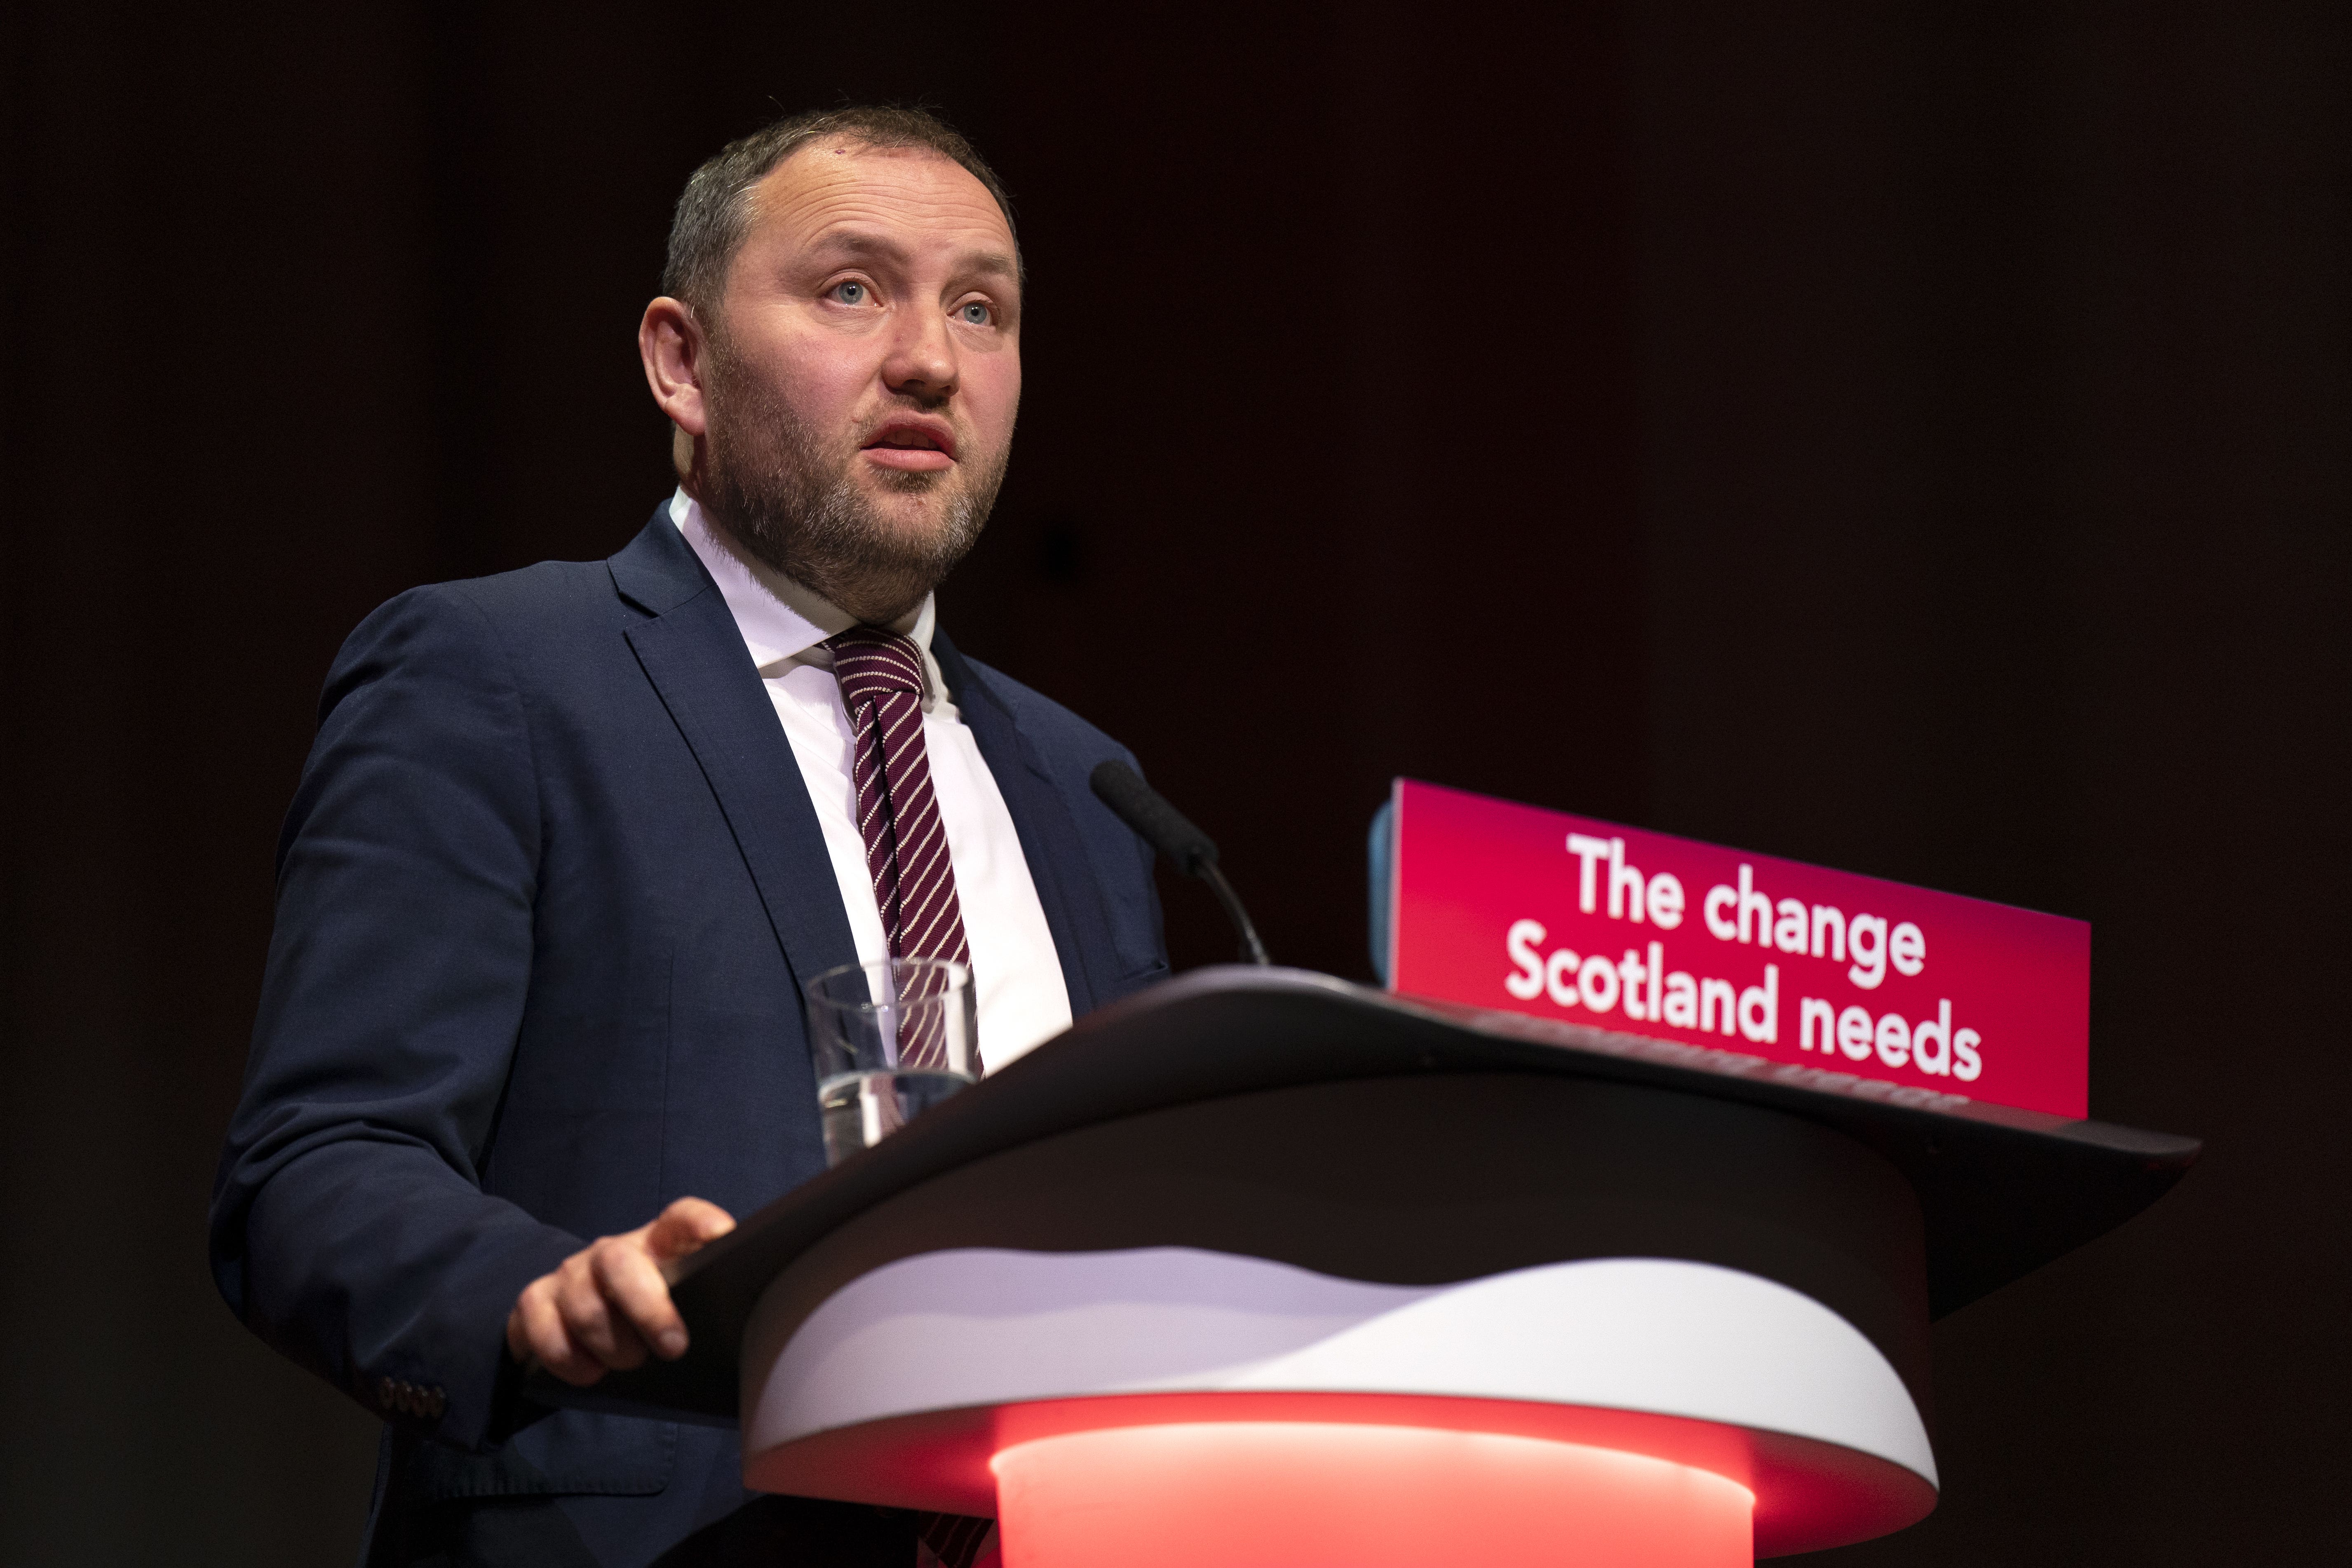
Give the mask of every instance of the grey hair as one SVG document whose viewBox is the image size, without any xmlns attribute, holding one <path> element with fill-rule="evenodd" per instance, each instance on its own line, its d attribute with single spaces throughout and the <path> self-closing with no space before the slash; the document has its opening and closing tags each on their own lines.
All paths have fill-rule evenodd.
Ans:
<svg viewBox="0 0 2352 1568">
<path fill-rule="evenodd" d="M 1003 211 L 1009 230 L 1013 223 L 1010 200 L 997 176 L 967 139 L 934 113 L 920 108 L 855 106 L 793 114 L 733 142 L 698 168 L 689 178 L 675 210 L 661 284 L 664 293 L 685 301 L 707 324 L 716 327 L 715 306 L 724 292 L 729 268 L 750 230 L 751 190 L 790 154 L 814 140 L 842 135 L 876 149 L 926 149 L 960 165 L 980 181 Z"/>
</svg>

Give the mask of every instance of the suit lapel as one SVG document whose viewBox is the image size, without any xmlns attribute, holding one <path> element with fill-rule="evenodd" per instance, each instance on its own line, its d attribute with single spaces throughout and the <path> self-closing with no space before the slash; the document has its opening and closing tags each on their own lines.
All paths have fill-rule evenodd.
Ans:
<svg viewBox="0 0 2352 1568">
<path fill-rule="evenodd" d="M 625 632 L 641 665 L 694 753 L 734 835 L 786 960 L 799 981 L 857 959 L 823 835 L 792 749 L 724 600 L 663 508 L 646 530 L 608 563 L 617 590 L 653 617 L 632 624 Z M 1118 964 L 1108 945 L 1109 924 L 1074 820 L 1034 740 L 942 632 L 935 632 L 931 648 L 1012 817 L 1059 957 L 1074 1017 L 1083 1016 L 1110 997 Z"/>
<path fill-rule="evenodd" d="M 689 745 L 709 784 L 751 875 L 776 938 L 798 983 L 858 958 L 823 834 L 791 746 L 724 600 L 665 510 L 609 563 L 618 591 L 654 616 L 629 626 L 625 634 L 645 672 Z"/>
<path fill-rule="evenodd" d="M 1073 1016 L 1082 1016 L 1110 997 L 1118 968 L 1108 945 L 1109 923 L 1076 826 L 1034 738 L 1022 729 L 1015 715 L 960 654 L 944 632 L 935 630 L 930 647 L 955 702 L 971 730 L 1011 815 L 1063 968 Z"/>
</svg>

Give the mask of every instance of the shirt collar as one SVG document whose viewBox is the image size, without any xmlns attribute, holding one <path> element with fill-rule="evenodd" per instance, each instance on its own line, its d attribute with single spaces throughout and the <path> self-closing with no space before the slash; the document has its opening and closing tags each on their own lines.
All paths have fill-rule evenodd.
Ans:
<svg viewBox="0 0 2352 1568">
<path fill-rule="evenodd" d="M 810 589 L 750 555 L 680 487 L 671 500 L 668 515 L 715 581 L 761 677 L 773 679 L 799 663 L 830 669 L 834 658 L 825 639 L 857 624 L 855 618 Z M 944 682 L 930 647 L 936 619 L 935 596 L 928 594 L 918 609 L 887 627 L 917 643 L 925 667 L 927 709 L 943 699 Z"/>
</svg>

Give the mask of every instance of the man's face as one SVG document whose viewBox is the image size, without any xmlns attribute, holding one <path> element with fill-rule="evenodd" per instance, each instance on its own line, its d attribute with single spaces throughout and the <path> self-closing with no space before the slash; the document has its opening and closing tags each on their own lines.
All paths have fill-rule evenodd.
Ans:
<svg viewBox="0 0 2352 1568">
<path fill-rule="evenodd" d="M 977 540 L 1005 470 L 1020 395 L 1019 288 L 1013 237 L 992 196 L 969 171 L 928 151 L 872 150 L 852 142 L 821 141 L 796 151 L 754 189 L 751 231 L 733 261 L 706 348 L 703 390 L 708 422 L 699 468 L 700 499 L 752 553 L 868 623 L 887 623 L 913 609 Z"/>
</svg>

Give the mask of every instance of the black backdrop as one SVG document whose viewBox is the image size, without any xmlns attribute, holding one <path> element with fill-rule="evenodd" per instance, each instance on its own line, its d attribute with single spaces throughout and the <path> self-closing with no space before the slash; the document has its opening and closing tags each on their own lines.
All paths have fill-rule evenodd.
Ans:
<svg viewBox="0 0 2352 1568">
<path fill-rule="evenodd" d="M 236 1089 L 269 912 L 271 847 L 333 647 L 367 608 L 409 584 L 616 549 L 667 490 L 666 442 L 632 353 L 677 186 L 698 159 L 783 106 L 928 97 L 979 139 L 1013 188 L 1034 275 L 1023 435 L 996 522 L 941 599 L 960 642 L 1118 732 L 1224 851 L 1279 959 L 1362 973 L 1361 829 L 1395 773 L 2074 915 L 2096 922 L 2094 1113 L 2211 1140 L 2207 1163 L 2151 1215 L 1938 1327 L 1942 1510 L 1851 1563 L 2178 1563 L 2316 1558 L 2338 1537 L 2347 1433 L 2345 601 L 2347 540 L 2347 51 L 2336 7 L 2298 5 L 1299 6 L 1273 11 L 509 4 L 143 9 L 96 0 L 23 0 L 5 28 L 7 834 L 4 1559 L 312 1563 L 351 1551 L 369 1484 L 371 1423 L 242 1335 L 204 1276 L 200 1222 L 215 1145 Z M 1167 889 L 1180 965 L 1223 958 L 1227 942 L 1197 889 Z"/>
</svg>

